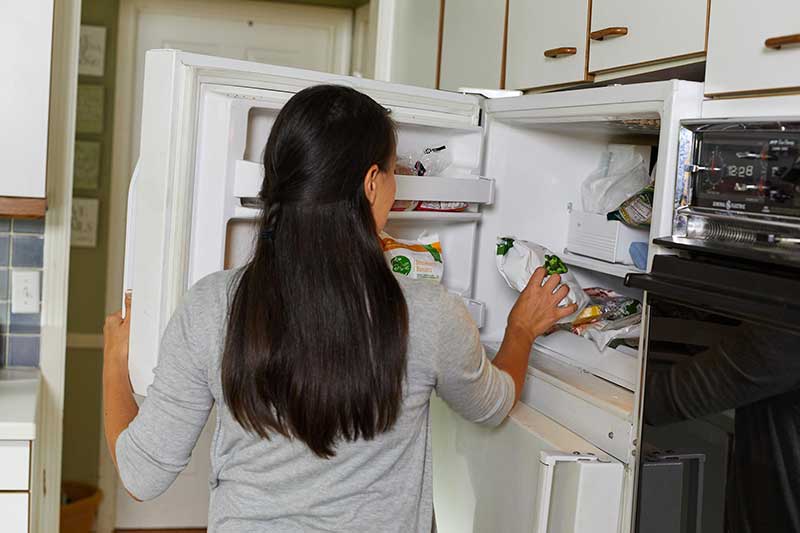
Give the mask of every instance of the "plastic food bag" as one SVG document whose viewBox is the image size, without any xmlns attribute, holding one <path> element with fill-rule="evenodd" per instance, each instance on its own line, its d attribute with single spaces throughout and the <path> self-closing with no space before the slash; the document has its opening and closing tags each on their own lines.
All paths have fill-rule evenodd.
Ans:
<svg viewBox="0 0 800 533">
<path fill-rule="evenodd" d="M 576 312 L 560 320 L 559 323 L 570 323 L 583 309 L 588 304 L 589 299 L 561 259 L 548 249 L 537 244 L 508 237 L 499 237 L 497 241 L 496 256 L 496 262 L 498 270 L 508 285 L 520 292 L 524 290 L 537 267 L 544 266 L 547 270 L 548 276 L 557 273 L 561 275 L 562 283 L 568 286 L 570 290 L 568 294 L 560 304 L 562 306 L 574 303 L 579 306 Z"/>
<path fill-rule="evenodd" d="M 420 211 L 454 212 L 462 212 L 466 210 L 469 204 L 464 202 L 432 201 L 422 201 L 416 206 L 415 210 Z"/>
<path fill-rule="evenodd" d="M 437 234 L 429 234 L 425 232 L 415 241 L 396 239 L 385 233 L 381 234 L 382 247 L 389 266 L 394 273 L 414 279 L 425 279 L 440 282 L 443 274 L 443 260 L 441 243 Z"/>
<path fill-rule="evenodd" d="M 600 166 L 585 179 L 581 187 L 581 197 L 584 211 L 604 215 L 616 209 L 624 202 L 649 185 L 650 181 L 647 166 L 641 154 L 635 152 L 633 146 L 613 146 L 610 151 L 605 153 Z"/>
<path fill-rule="evenodd" d="M 434 176 L 439 175 L 452 164 L 452 158 L 450 153 L 445 145 L 424 148 L 420 153 L 412 153 L 399 156 L 397 160 L 396 173 L 401 175 Z"/>
<path fill-rule="evenodd" d="M 601 351 L 613 341 L 639 338 L 642 309 L 641 303 L 637 299 L 619 294 L 612 290 L 595 287 L 583 289 L 591 301 L 575 319 L 569 328 L 574 333 L 593 341 Z"/>
</svg>

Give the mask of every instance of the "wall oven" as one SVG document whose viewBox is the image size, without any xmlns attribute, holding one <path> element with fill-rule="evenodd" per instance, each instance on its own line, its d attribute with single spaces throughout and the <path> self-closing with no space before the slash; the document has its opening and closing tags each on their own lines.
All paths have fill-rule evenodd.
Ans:
<svg viewBox="0 0 800 533">
<path fill-rule="evenodd" d="M 629 275 L 625 283 L 645 290 L 646 320 L 638 464 L 637 530 L 643 533 L 748 533 L 800 531 L 800 122 L 775 119 L 683 122 L 672 234 L 653 241 L 665 254 L 655 256 L 650 273 Z"/>
</svg>

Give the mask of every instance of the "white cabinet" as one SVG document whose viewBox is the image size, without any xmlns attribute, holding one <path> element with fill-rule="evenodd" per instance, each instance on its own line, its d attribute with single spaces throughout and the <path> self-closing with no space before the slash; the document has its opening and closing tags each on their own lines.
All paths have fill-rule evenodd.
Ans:
<svg viewBox="0 0 800 533">
<path fill-rule="evenodd" d="M 755 5 L 747 0 L 727 0 L 714 3 L 711 9 L 705 87 L 706 95 L 715 95 L 769 91 L 782 91 L 800 88 L 800 3 L 795 0 L 771 0 Z"/>
<path fill-rule="evenodd" d="M 508 33 L 506 53 L 506 89 L 522 89 L 534 87 L 545 87 L 587 81 L 587 32 L 589 12 L 589 0 L 564 0 L 558 3 L 558 8 L 554 10 L 554 4 L 543 0 L 509 0 Z"/>
<path fill-rule="evenodd" d="M 2 531 L 5 533 L 28 533 L 28 519 L 29 497 L 28 493 L 22 493 L 10 492 L 8 493 L 0 493 L 0 517 L 2 517 Z"/>
<path fill-rule="evenodd" d="M 2 169 L 0 180 L 0 196 L 34 198 L 43 198 L 45 194 L 45 177 L 47 154 L 53 8 L 53 0 L 39 0 L 34 2 L 4 2 L 0 19 L 0 62 L 3 66 L 3 73 L 0 77 L 0 140 L 0 162 Z"/>
<path fill-rule="evenodd" d="M 594 73 L 671 59 L 688 58 L 694 56 L 700 57 L 705 51 L 708 0 L 672 0 L 667 2 L 662 0 L 594 0 L 592 6 L 590 44 L 589 72 Z M 758 11 L 753 7 L 746 7 L 749 12 Z"/>
<path fill-rule="evenodd" d="M 506 0 L 446 0 L 444 10 L 439 89 L 456 90 L 461 87 L 473 87 L 495 89 L 502 88 L 502 72 L 505 23 Z"/>
</svg>

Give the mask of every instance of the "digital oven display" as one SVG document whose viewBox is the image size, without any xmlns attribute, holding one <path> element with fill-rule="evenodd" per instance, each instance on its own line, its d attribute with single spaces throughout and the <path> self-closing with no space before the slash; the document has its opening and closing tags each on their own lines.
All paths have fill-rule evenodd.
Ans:
<svg viewBox="0 0 800 533">
<path fill-rule="evenodd" d="M 711 208 L 800 217 L 800 133 L 794 132 L 788 133 L 760 131 L 702 132 L 696 150 L 693 205 Z"/>
</svg>

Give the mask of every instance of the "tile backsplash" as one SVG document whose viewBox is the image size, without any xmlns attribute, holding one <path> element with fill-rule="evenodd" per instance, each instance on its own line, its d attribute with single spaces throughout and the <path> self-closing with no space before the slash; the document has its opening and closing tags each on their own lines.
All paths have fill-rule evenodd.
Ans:
<svg viewBox="0 0 800 533">
<path fill-rule="evenodd" d="M 38 366 L 40 351 L 41 313 L 27 314 L 16 314 L 11 312 L 12 272 L 16 270 L 34 270 L 41 273 L 43 268 L 44 220 L 0 218 L 0 366 Z M 41 293 L 41 274 L 40 275 L 40 295 Z"/>
</svg>

